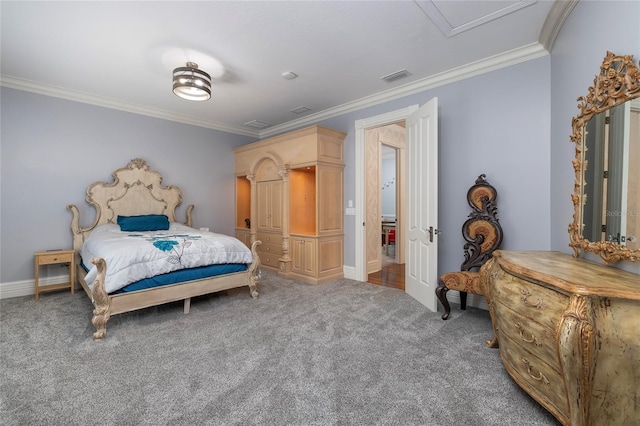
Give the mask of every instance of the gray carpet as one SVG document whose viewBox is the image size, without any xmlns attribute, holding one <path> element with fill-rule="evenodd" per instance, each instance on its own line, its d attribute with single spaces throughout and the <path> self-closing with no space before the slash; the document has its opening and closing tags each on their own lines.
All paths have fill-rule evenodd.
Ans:
<svg viewBox="0 0 640 426">
<path fill-rule="evenodd" d="M 115 316 L 108 322 L 106 342 L 92 341 L 91 304 L 82 290 L 71 296 L 68 292 L 46 293 L 37 302 L 31 297 L 0 300 L 1 388 L 0 424 L 6 425 L 494 425 L 558 425 L 555 419 L 517 386 L 503 369 L 497 349 L 488 349 L 483 342 L 492 335 L 488 312 L 471 308 L 463 313 L 454 304 L 450 320 L 444 321 L 399 290 L 348 280 L 313 286 L 263 273 L 259 299 L 252 299 L 245 288 L 193 299 L 190 314 L 183 315 L 181 302 Z"/>
</svg>

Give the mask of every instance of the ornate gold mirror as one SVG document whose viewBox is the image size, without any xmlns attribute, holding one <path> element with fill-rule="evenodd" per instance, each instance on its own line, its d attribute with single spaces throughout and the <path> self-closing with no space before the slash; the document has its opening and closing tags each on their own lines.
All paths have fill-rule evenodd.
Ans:
<svg viewBox="0 0 640 426">
<path fill-rule="evenodd" d="M 575 143 L 576 156 L 573 162 L 576 179 L 572 199 L 574 206 L 573 223 L 569 224 L 570 244 L 577 257 L 582 250 L 596 253 L 608 264 L 623 260 L 635 261 L 640 259 L 640 72 L 631 55 L 620 56 L 607 52 L 593 86 L 589 87 L 587 96 L 578 98 L 580 112 L 572 121 L 571 141 Z"/>
</svg>

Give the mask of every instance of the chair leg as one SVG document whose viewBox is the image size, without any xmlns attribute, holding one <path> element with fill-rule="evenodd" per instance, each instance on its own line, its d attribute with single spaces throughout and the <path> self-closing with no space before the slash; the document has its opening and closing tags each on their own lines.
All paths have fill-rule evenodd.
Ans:
<svg viewBox="0 0 640 426">
<path fill-rule="evenodd" d="M 448 301 L 446 297 L 446 294 L 449 290 L 441 280 L 438 280 L 438 285 L 435 291 L 438 298 L 444 307 L 445 311 L 441 318 L 444 320 L 448 319 L 450 312 L 450 306 Z"/>
<path fill-rule="evenodd" d="M 460 294 L 460 298 L 461 304 L 460 302 L 461 308 L 461 310 L 466 310 L 467 292 L 462 292 L 461 290 Z"/>
</svg>

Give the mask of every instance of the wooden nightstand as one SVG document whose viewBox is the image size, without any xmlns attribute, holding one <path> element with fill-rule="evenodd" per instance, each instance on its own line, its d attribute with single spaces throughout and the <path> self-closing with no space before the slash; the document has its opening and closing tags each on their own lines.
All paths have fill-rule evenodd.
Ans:
<svg viewBox="0 0 640 426">
<path fill-rule="evenodd" d="M 71 288 L 71 294 L 74 294 L 75 282 L 75 250 L 51 250 L 49 251 L 40 251 L 35 253 L 35 299 L 38 300 L 40 292 Z M 39 287 L 39 270 L 41 265 L 59 264 L 63 264 L 68 262 L 69 268 L 69 282 L 61 284 Z"/>
</svg>

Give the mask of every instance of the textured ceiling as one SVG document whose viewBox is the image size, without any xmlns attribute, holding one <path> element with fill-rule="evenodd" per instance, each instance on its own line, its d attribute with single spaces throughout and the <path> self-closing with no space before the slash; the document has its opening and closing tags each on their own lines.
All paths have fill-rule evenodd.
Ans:
<svg viewBox="0 0 640 426">
<path fill-rule="evenodd" d="M 557 20 L 552 1 L 293 1 L 55 2 L 1 1 L 1 77 L 3 86 L 259 137 L 416 92 L 445 82 L 548 54 L 544 32 L 553 33 Z M 213 77 L 212 100 L 193 103 L 176 97 L 171 90 L 171 70 L 189 61 L 195 62 Z M 405 69 L 411 74 L 388 84 L 381 77 Z M 263 131 L 244 125 L 254 120 L 270 124 Z M 299 76 L 289 81 L 281 75 L 290 70 Z M 300 115 L 290 111 L 301 106 L 310 109 Z"/>
</svg>

